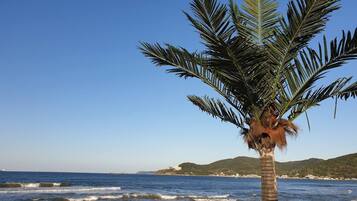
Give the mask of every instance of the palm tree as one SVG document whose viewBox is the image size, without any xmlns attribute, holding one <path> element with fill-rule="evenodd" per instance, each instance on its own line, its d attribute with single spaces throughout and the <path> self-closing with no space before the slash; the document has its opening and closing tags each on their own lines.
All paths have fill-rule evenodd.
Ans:
<svg viewBox="0 0 357 201">
<path fill-rule="evenodd" d="M 189 21 L 199 34 L 206 49 L 199 51 L 191 52 L 184 48 L 171 45 L 150 44 L 142 42 L 140 48 L 144 55 L 149 58 L 158 66 L 172 66 L 166 71 L 184 78 L 197 78 L 212 88 L 222 96 L 224 101 L 206 97 L 188 96 L 189 100 L 203 111 L 223 121 L 231 123 L 237 126 L 249 148 L 256 150 L 260 154 L 261 166 L 262 200 L 277 200 L 277 187 L 274 160 L 274 151 L 275 147 L 284 148 L 287 144 L 285 135 L 296 135 L 299 129 L 292 122 L 303 113 L 308 121 L 307 110 L 330 98 L 346 100 L 357 96 L 357 82 L 351 83 L 351 77 L 342 77 L 325 85 L 318 83 L 330 71 L 340 67 L 348 61 L 357 58 L 357 29 L 353 32 L 342 32 L 341 38 L 335 38 L 328 42 L 325 36 L 316 49 L 309 47 L 309 42 L 318 34 L 323 31 L 331 13 L 339 8 L 339 0 L 291 0 L 288 4 L 286 17 L 277 13 L 277 2 L 273 0 L 244 0 L 241 8 L 232 0 L 227 5 L 214 0 L 193 0 L 191 4 L 192 14 L 184 13 Z"/>
</svg>

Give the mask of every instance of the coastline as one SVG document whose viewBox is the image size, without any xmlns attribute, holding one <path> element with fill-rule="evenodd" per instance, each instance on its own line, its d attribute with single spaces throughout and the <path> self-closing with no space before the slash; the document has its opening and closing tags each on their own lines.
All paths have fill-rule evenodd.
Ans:
<svg viewBox="0 0 357 201">
<path fill-rule="evenodd" d="M 323 177 L 311 175 L 308 175 L 304 177 L 290 177 L 286 175 L 279 175 L 275 178 L 280 179 L 284 179 L 291 180 L 289 179 L 296 180 L 317 180 L 336 181 L 357 181 L 357 178 L 341 178 Z M 260 175 L 256 175 L 252 174 L 248 175 L 200 175 L 180 174 L 165 174 L 157 173 L 153 175 L 166 176 L 173 176 L 192 177 L 217 177 L 236 178 L 254 178 L 259 179 L 261 178 Z"/>
</svg>

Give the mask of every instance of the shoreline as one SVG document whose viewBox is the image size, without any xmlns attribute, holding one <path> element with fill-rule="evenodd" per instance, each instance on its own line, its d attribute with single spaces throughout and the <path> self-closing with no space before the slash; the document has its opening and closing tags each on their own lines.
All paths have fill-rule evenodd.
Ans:
<svg viewBox="0 0 357 201">
<path fill-rule="evenodd" d="M 312 175 L 308 175 L 305 177 L 291 177 L 284 175 L 283 175 L 275 177 L 278 179 L 295 180 L 317 180 L 322 181 L 320 180 L 331 181 L 357 181 L 357 178 L 341 178 L 321 177 Z M 191 177 L 189 176 L 196 177 L 214 177 L 233 178 L 247 178 L 254 179 L 252 178 L 258 179 L 262 178 L 258 175 L 238 175 L 240 176 L 234 175 L 198 175 L 178 174 L 154 174 L 152 175 L 165 176 L 174 176 Z"/>
</svg>

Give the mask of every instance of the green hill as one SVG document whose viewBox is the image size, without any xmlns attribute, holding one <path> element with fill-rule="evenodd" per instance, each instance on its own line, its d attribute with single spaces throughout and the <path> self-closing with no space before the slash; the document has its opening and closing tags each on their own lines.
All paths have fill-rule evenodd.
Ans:
<svg viewBox="0 0 357 201">
<path fill-rule="evenodd" d="M 320 177 L 343 178 L 357 178 L 357 153 L 326 160 L 313 158 L 301 161 L 281 162 L 276 162 L 277 175 L 287 175 L 291 177 L 304 177 L 308 175 L 312 175 Z M 258 158 L 244 157 L 235 157 L 237 158 L 221 160 L 205 165 L 200 165 L 192 163 L 183 163 L 178 166 L 182 169 L 176 168 L 170 168 L 157 171 L 158 174 L 191 175 L 242 175 L 248 175 L 252 174 L 256 175 L 260 175 L 260 162 Z"/>
</svg>

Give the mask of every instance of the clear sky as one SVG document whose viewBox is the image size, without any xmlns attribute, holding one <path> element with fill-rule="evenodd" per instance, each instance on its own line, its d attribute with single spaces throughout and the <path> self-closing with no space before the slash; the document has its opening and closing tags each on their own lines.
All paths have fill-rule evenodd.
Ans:
<svg viewBox="0 0 357 201">
<path fill-rule="evenodd" d="M 0 6 L 0 169 L 42 171 L 121 172 L 135 172 L 139 170 L 153 170 L 170 166 L 186 161 L 204 163 L 240 155 L 258 156 L 244 145 L 237 129 L 231 125 L 212 118 L 200 111 L 187 100 L 186 95 L 193 94 L 218 96 L 197 80 L 184 80 L 165 73 L 163 69 L 156 68 L 137 49 L 139 41 L 172 43 L 193 50 L 202 48 L 198 36 L 180 11 L 189 9 L 188 1 L 176 0 L 157 0 L 153 1 L 141 0 L 108 0 L 104 1 L 84 0 L 64 0 L 60 1 L 36 0 L 31 1 L 19 0 L 1 0 Z M 312 129 L 309 133 L 305 118 L 298 119 L 297 123 L 301 129 L 299 137 L 295 139 L 290 139 L 287 151 L 277 151 L 277 159 L 282 161 L 302 159 L 313 157 L 327 158 L 357 152 L 357 136 L 356 125 L 357 101 L 352 99 L 349 103 L 340 101 L 337 118 L 333 120 L 333 101 L 327 101 L 320 107 L 309 111 Z M 357 0 L 342 0 L 342 8 L 335 13 L 327 28 L 327 36 L 339 36 L 342 29 L 349 30 L 357 28 Z M 332 71 L 331 78 L 349 74 L 357 77 L 357 62 L 350 62 L 341 72 Z M 286 9 L 286 1 L 280 1 L 282 12 Z"/>
</svg>

